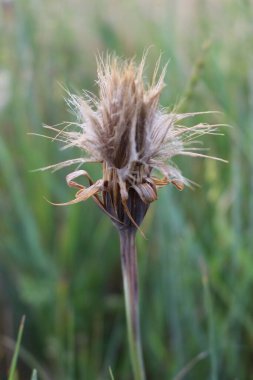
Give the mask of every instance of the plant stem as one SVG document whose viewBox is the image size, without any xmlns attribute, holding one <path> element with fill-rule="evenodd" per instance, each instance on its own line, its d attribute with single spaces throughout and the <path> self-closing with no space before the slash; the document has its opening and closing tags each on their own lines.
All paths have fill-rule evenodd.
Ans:
<svg viewBox="0 0 253 380">
<path fill-rule="evenodd" d="M 134 380 L 145 380 L 145 376 L 142 353 L 140 332 L 139 311 L 138 277 L 137 264 L 136 249 L 135 240 L 136 230 L 132 228 L 120 230 L 121 260 L 122 270 L 125 302 L 127 326 L 130 354 L 134 376 Z"/>
</svg>

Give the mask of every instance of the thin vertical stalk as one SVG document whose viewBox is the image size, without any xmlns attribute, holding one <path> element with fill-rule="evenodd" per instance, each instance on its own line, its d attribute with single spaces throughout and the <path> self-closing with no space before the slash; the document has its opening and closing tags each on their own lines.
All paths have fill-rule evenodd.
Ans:
<svg viewBox="0 0 253 380">
<path fill-rule="evenodd" d="M 134 376 L 134 380 L 145 380 L 145 374 L 143 362 L 140 331 L 139 310 L 138 278 L 137 261 L 135 240 L 136 230 L 132 228 L 120 230 L 121 258 L 124 292 L 126 315 L 128 336 L 130 354 Z"/>
</svg>

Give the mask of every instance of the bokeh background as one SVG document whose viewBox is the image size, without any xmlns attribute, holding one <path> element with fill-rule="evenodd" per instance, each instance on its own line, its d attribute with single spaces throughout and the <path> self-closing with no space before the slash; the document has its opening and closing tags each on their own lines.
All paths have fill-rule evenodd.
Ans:
<svg viewBox="0 0 253 380">
<path fill-rule="evenodd" d="M 73 197 L 73 191 L 65 185 L 65 176 L 69 171 L 35 173 L 31 170 L 77 156 L 78 151 L 61 151 L 58 144 L 27 133 L 43 133 L 42 123 L 52 125 L 68 120 L 75 120 L 64 101 L 66 87 L 76 94 L 85 88 L 96 93 L 96 54 L 109 51 L 124 57 L 136 56 L 138 62 L 147 48 L 151 46 L 145 77 L 150 78 L 156 60 L 161 52 L 163 65 L 169 60 L 165 89 L 161 101 L 162 105 L 171 108 L 178 103 L 182 112 L 217 110 L 222 113 L 201 117 L 206 122 L 230 124 L 232 128 L 222 128 L 223 136 L 204 138 L 204 145 L 210 147 L 210 154 L 229 160 L 229 165 L 203 159 L 182 159 L 176 161 L 186 176 L 200 184 L 200 188 L 179 192 L 170 186 L 159 191 L 159 201 L 152 205 L 143 227 L 148 240 L 138 237 L 138 251 L 141 297 L 141 321 L 145 361 L 149 379 L 227 380 L 234 379 L 253 379 L 253 174 L 253 4 L 251 0 L 130 0 L 126 1 L 106 0 L 0 0 L 0 311 L 0 379 L 5 380 L 12 355 L 21 316 L 27 315 L 16 379 L 30 379 L 32 368 L 37 368 L 40 380 L 78 380 L 111 379 L 109 372 L 110 367 L 116 380 L 132 380 L 127 342 L 117 234 L 112 225 L 91 200 L 82 205 L 60 208 L 49 205 L 43 197 L 56 201 L 67 201 Z M 95 179 L 101 174 L 100 168 L 86 165 Z"/>
</svg>

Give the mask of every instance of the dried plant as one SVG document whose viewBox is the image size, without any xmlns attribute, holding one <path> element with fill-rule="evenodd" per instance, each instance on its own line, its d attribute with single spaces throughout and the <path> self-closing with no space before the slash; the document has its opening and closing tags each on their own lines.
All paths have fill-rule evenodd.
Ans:
<svg viewBox="0 0 253 380">
<path fill-rule="evenodd" d="M 157 200 L 157 189 L 171 183 L 181 190 L 190 183 L 172 162 L 174 156 L 211 157 L 200 152 L 194 145 L 199 137 L 206 134 L 216 134 L 219 125 L 199 124 L 189 127 L 181 125 L 181 120 L 204 113 L 184 113 L 168 112 L 159 106 L 159 98 L 164 85 L 166 66 L 158 77 L 160 61 L 156 65 L 150 86 L 144 84 L 143 75 L 145 56 L 138 67 L 133 60 L 123 61 L 116 57 L 107 56 L 106 59 L 98 58 L 98 76 L 99 98 L 86 91 L 82 97 L 69 94 L 68 104 L 77 113 L 79 121 L 75 123 L 67 123 L 62 130 L 54 127 L 45 126 L 56 134 L 53 138 L 64 143 L 64 148 L 78 147 L 84 156 L 42 168 L 57 170 L 72 165 L 78 165 L 78 169 L 67 175 L 66 179 L 69 186 L 78 189 L 75 199 L 59 205 L 69 205 L 84 201 L 92 197 L 96 203 L 111 219 L 119 231 L 121 247 L 121 257 L 130 350 L 135 380 L 145 380 L 145 375 L 142 357 L 139 321 L 138 300 L 137 266 L 135 242 L 135 236 L 151 202 Z M 79 169 L 81 165 L 89 162 L 101 163 L 103 167 L 103 177 L 94 183 L 86 171 Z M 86 187 L 75 180 L 82 175 L 88 179 L 90 186 Z"/>
</svg>

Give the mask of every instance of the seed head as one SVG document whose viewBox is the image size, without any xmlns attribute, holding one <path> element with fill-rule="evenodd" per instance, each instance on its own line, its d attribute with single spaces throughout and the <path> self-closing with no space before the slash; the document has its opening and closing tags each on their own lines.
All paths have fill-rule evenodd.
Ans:
<svg viewBox="0 0 253 380">
<path fill-rule="evenodd" d="M 193 146 L 199 136 L 206 134 L 215 134 L 218 125 L 199 124 L 189 127 L 181 125 L 181 121 L 201 113 L 194 113 L 178 114 L 174 112 L 168 112 L 159 106 L 159 100 L 164 84 L 166 66 L 158 77 L 159 65 L 159 60 L 155 68 L 150 86 L 144 83 L 143 75 L 145 60 L 145 56 L 139 65 L 135 64 L 134 60 L 123 61 L 116 57 L 107 56 L 107 59 L 98 58 L 98 78 L 99 96 L 85 92 L 83 97 L 69 94 L 68 104 L 77 113 L 79 122 L 75 123 L 68 123 L 62 131 L 52 127 L 47 127 L 56 133 L 55 139 L 62 141 L 65 148 L 78 147 L 85 158 L 79 158 L 52 165 L 44 169 L 59 169 L 74 164 L 78 164 L 79 168 L 66 176 L 67 184 L 78 189 L 75 199 L 63 204 L 68 205 L 80 202 L 92 197 L 95 201 L 112 219 L 118 228 L 135 228 L 139 226 L 143 219 L 150 203 L 157 199 L 157 189 L 170 183 L 180 190 L 190 183 L 182 175 L 180 171 L 172 162 L 173 156 L 186 155 L 196 157 L 208 157 Z M 86 171 L 79 169 L 81 165 L 88 162 L 95 162 L 103 164 L 103 177 L 94 183 Z M 86 176 L 90 185 L 86 188 L 75 180 L 81 176 Z"/>
</svg>

